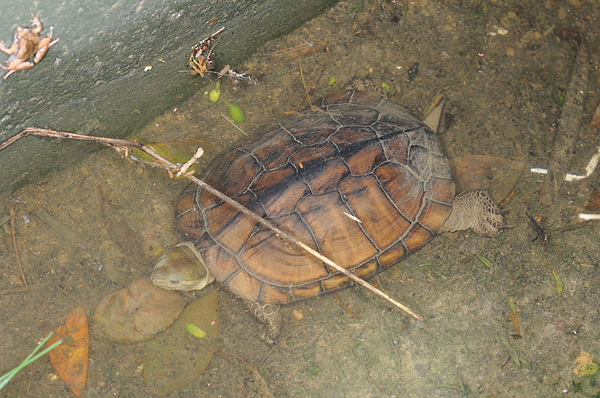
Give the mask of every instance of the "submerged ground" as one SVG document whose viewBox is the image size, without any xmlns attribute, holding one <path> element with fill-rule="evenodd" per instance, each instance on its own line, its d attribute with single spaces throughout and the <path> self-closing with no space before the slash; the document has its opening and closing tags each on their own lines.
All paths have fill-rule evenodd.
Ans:
<svg viewBox="0 0 600 398">
<path fill-rule="evenodd" d="M 415 321 L 358 287 L 284 307 L 285 325 L 278 345 L 268 346 L 259 339 L 256 324 L 237 298 L 224 289 L 217 289 L 220 305 L 219 355 L 215 355 L 205 373 L 198 380 L 169 396 L 267 396 L 514 397 L 599 396 L 598 374 L 582 377 L 573 372 L 583 354 L 600 363 L 600 223 L 578 224 L 577 216 L 600 189 L 599 173 L 586 180 L 566 185 L 554 208 L 544 208 L 537 202 L 543 177 L 529 172 L 530 167 L 546 167 L 577 49 L 575 45 L 556 37 L 554 27 L 584 29 L 592 52 L 587 102 L 580 116 L 583 126 L 570 172 L 580 174 L 600 143 L 598 128 L 590 127 L 591 116 L 599 101 L 600 2 L 594 1 L 482 2 L 388 1 L 344 1 L 291 35 L 272 41 L 237 71 L 248 72 L 257 85 L 224 81 L 222 97 L 242 107 L 247 119 L 239 126 L 249 134 L 293 111 L 308 107 L 308 101 L 338 89 L 356 76 L 389 86 L 390 98 L 420 117 L 436 93 L 447 98 L 445 130 L 439 137 L 450 159 L 477 153 L 525 163 L 525 169 L 513 188 L 515 195 L 507 204 L 506 223 L 512 227 L 493 240 L 467 233 L 440 236 L 417 253 L 373 279 L 382 290 L 425 316 L 425 322 Z M 91 315 L 102 298 L 138 278 L 149 276 L 160 252 L 184 239 L 175 229 L 172 204 L 186 183 L 169 179 L 165 172 L 122 159 L 112 149 L 104 149 L 77 167 L 51 176 L 2 199 L 0 207 L 0 373 L 4 373 L 29 353 L 39 339 L 62 323 L 67 313 L 79 303 Z M 242 135 L 222 117 L 228 107 L 209 102 L 205 92 L 132 134 L 144 142 L 190 142 L 206 149 L 202 167 Z M 142 376 L 141 345 L 110 343 L 92 323 L 87 396 L 147 396 Z M 45 357 L 17 376 L 7 387 L 7 396 L 65 396 L 69 394 Z M 110 201 L 133 229 L 142 245 L 141 252 L 124 252 L 107 229 L 107 221 L 100 209 L 103 200 Z M 15 237 L 30 289 L 18 293 L 4 294 L 21 286 L 9 226 L 9 207 L 15 211 Z M 550 217 L 541 221 L 550 238 L 543 243 L 525 214 Z M 77 238 L 70 241 L 50 227 L 40 208 Z"/>
</svg>

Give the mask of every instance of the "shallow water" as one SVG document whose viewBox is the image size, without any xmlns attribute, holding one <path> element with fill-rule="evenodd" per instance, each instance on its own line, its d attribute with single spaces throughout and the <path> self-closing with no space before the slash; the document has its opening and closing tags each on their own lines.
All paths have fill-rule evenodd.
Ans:
<svg viewBox="0 0 600 398">
<path fill-rule="evenodd" d="M 496 397 L 591 396 L 600 393 L 597 376 L 582 378 L 573 373 L 576 358 L 585 350 L 600 361 L 599 224 L 592 223 L 561 231 L 564 226 L 577 224 L 576 216 L 600 185 L 597 173 L 587 180 L 566 186 L 555 208 L 545 210 L 537 203 L 542 177 L 529 173 L 529 168 L 546 166 L 576 51 L 573 46 L 555 37 L 552 26 L 586 26 L 592 61 L 587 103 L 572 172 L 580 174 L 600 143 L 599 131 L 587 126 L 600 97 L 598 63 L 600 2 L 554 2 L 549 0 L 518 6 L 511 2 L 404 2 L 344 1 L 294 33 L 269 43 L 240 69 L 255 78 L 257 85 L 224 83 L 222 97 L 243 107 L 247 120 L 239 126 L 250 134 L 290 112 L 308 107 L 306 94 L 313 100 L 335 90 L 356 76 L 387 84 L 393 92 L 390 97 L 419 117 L 437 92 L 447 97 L 447 127 L 440 139 L 450 159 L 469 154 L 489 155 L 526 162 L 525 170 L 514 187 L 516 195 L 507 205 L 506 224 L 514 226 L 492 240 L 464 232 L 440 237 L 374 279 L 381 289 L 426 317 L 424 322 L 414 321 L 357 286 L 339 292 L 284 307 L 285 324 L 279 343 L 272 347 L 260 341 L 255 323 L 236 297 L 219 288 L 220 314 L 219 350 L 239 356 L 247 363 L 226 355 L 215 355 L 206 372 L 196 381 L 170 396 L 349 396 L 444 397 L 475 396 Z M 31 287 L 27 292 L 0 295 L 0 372 L 5 372 L 28 354 L 37 340 L 60 324 L 72 307 L 83 304 L 90 319 L 101 298 L 138 278 L 148 276 L 159 252 L 184 239 L 175 229 L 172 204 L 187 182 L 168 179 L 165 172 L 120 158 L 112 149 L 104 149 L 74 169 L 55 174 L 4 199 L 16 211 L 16 237 L 23 268 Z M 221 116 L 228 114 L 226 106 L 209 102 L 204 92 L 133 134 L 144 142 L 190 142 L 204 147 L 203 166 L 242 135 Z M 110 343 L 95 330 L 92 322 L 87 394 L 91 396 L 147 396 L 141 371 L 142 346 Z M 45 358 L 17 376 L 7 388 L 7 396 L 66 396 L 68 392 Z M 109 234 L 98 186 L 134 231 L 142 249 L 124 252 Z M 0 291 L 20 287 L 8 223 L 0 231 Z M 553 224 L 542 224 L 551 235 L 548 244 L 537 240 L 525 210 L 535 217 L 552 215 Z M 79 239 L 69 239 L 35 215 L 40 207 Z M 515 339 L 509 299 L 515 303 L 522 337 Z M 314 45 L 300 56 L 279 53 L 308 43 Z M 557 274 L 565 287 L 559 295 L 551 270 Z M 300 321 L 292 313 L 293 309 L 304 314 Z M 0 219 L 9 212 L 0 204 Z M 520 359 L 518 367 L 509 350 Z M 501 36 L 497 27 L 508 30 Z M 477 256 L 489 259 L 485 265 Z"/>
</svg>

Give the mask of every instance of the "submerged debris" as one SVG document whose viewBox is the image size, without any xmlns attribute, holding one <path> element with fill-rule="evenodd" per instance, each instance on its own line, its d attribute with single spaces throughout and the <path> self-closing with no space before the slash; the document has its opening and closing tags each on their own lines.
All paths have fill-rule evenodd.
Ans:
<svg viewBox="0 0 600 398">
<path fill-rule="evenodd" d="M 539 238 L 542 243 L 545 244 L 548 242 L 548 236 L 544 229 L 542 228 L 541 224 L 526 211 L 525 213 L 528 218 L 533 226 L 537 236 L 534 240 L 538 239 Z"/>
<path fill-rule="evenodd" d="M 205 73 L 213 68 L 214 62 L 212 58 L 213 50 L 212 41 L 216 35 L 223 31 L 226 28 L 222 27 L 211 35 L 210 35 L 192 47 L 192 53 L 189 58 L 189 65 L 193 70 L 192 74 L 198 74 L 203 78 Z"/>
</svg>

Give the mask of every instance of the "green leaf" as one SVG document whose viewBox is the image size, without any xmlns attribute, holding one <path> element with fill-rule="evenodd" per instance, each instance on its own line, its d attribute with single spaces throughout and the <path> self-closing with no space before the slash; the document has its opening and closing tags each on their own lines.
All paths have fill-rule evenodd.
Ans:
<svg viewBox="0 0 600 398">
<path fill-rule="evenodd" d="M 187 332 L 191 335 L 193 336 L 201 339 L 206 337 L 207 335 L 205 331 L 203 330 L 198 326 L 192 323 L 186 323 L 185 327 Z"/>
<path fill-rule="evenodd" d="M 220 80 L 218 80 L 216 86 L 216 88 L 210 91 L 209 94 L 209 99 L 210 101 L 215 103 L 219 100 L 221 92 L 220 91 Z"/>
<path fill-rule="evenodd" d="M 229 114 L 232 120 L 233 120 L 237 123 L 242 123 L 245 119 L 245 117 L 243 112 L 241 108 L 237 105 L 233 104 L 229 104 Z"/>
<path fill-rule="evenodd" d="M 552 274 L 555 280 L 556 284 L 557 294 L 561 294 L 563 290 L 563 283 L 559 276 L 558 275 L 554 270 L 552 270 Z"/>
</svg>

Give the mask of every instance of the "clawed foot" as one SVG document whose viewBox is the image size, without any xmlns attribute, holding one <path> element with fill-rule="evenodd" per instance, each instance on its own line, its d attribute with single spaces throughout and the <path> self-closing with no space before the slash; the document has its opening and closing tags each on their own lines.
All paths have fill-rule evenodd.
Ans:
<svg viewBox="0 0 600 398">
<path fill-rule="evenodd" d="M 279 334 L 283 320 L 280 310 L 280 306 L 276 304 L 266 303 L 259 303 L 248 300 L 243 300 L 245 307 L 264 325 L 259 336 L 262 340 L 270 344 L 274 343 L 276 338 Z"/>
</svg>

